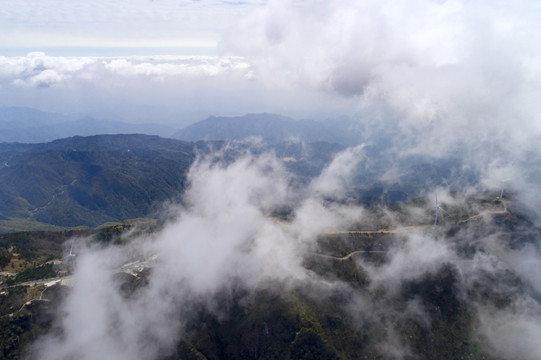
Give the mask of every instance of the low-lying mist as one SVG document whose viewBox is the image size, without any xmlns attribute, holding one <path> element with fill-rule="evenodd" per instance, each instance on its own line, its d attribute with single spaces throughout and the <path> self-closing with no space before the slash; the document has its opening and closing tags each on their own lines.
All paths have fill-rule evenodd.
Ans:
<svg viewBox="0 0 541 360">
<path fill-rule="evenodd" d="M 353 180 L 366 158 L 364 147 L 360 146 L 340 152 L 321 173 L 307 184 L 298 180 L 273 153 L 254 154 L 247 150 L 233 160 L 223 151 L 196 159 L 188 174 L 189 187 L 183 195 L 181 204 L 167 204 L 168 219 L 161 230 L 153 233 L 124 234 L 124 240 L 115 245 L 97 244 L 90 239 L 72 239 L 77 256 L 72 289 L 63 301 L 52 330 L 33 344 L 32 357 L 42 359 L 159 359 L 172 354 L 200 307 L 224 320 L 228 315 L 223 303 L 240 288 L 250 294 L 264 290 L 285 298 L 294 293 L 321 304 L 339 298 L 335 305 L 360 328 L 370 323 L 369 346 L 377 353 L 391 359 L 417 358 L 420 350 L 404 339 L 410 322 L 429 332 L 450 324 L 457 314 L 468 320 L 469 327 L 451 326 L 486 351 L 507 359 L 536 359 L 539 353 L 538 336 L 541 332 L 540 284 L 541 264 L 536 230 L 528 220 L 518 220 L 494 189 L 484 193 L 484 201 L 472 200 L 482 187 L 472 187 L 460 193 L 441 187 L 425 190 L 426 200 L 409 202 L 390 207 L 383 204 L 367 207 L 347 197 L 355 185 Z M 354 270 L 362 278 L 357 285 L 321 269 L 346 260 L 352 262 Z M 374 244 L 353 247 L 355 236 L 348 237 L 348 231 L 374 231 Z M 126 292 L 122 270 L 140 283 L 134 290 Z M 436 195 L 441 210 L 439 223 L 434 227 L 434 199 Z M 332 252 L 337 243 L 344 248 L 340 255 Z M 377 222 L 381 228 L 366 229 Z"/>
</svg>

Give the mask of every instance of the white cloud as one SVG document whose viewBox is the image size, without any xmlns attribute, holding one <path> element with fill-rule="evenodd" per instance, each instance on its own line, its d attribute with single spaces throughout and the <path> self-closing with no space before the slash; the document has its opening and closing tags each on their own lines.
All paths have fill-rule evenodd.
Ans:
<svg viewBox="0 0 541 360">
<path fill-rule="evenodd" d="M 244 59 L 237 57 L 217 58 L 219 57 L 153 57 L 151 58 L 140 58 L 103 60 L 104 67 L 112 73 L 123 76 L 152 76 L 162 78 L 176 76 L 196 77 L 215 76 L 225 74 L 238 72 L 242 77 L 248 77 L 250 69 L 249 65 Z"/>
<path fill-rule="evenodd" d="M 368 108 L 384 104 L 398 113 L 401 119 L 400 124 L 404 131 L 414 130 L 430 136 L 440 135 L 437 141 L 439 148 L 457 144 L 461 138 L 484 136 L 487 142 L 494 137 L 529 137 L 532 130 L 539 134 L 539 105 L 528 100 L 539 98 L 539 68 L 535 66 L 541 58 L 541 46 L 536 36 L 540 12 L 534 2 L 503 2 L 496 4 L 479 1 L 444 1 L 417 0 L 408 2 L 384 1 L 351 1 L 341 2 L 321 1 L 313 6 L 299 7 L 284 1 L 271 1 L 267 7 L 257 9 L 223 40 L 221 47 L 235 51 L 249 60 L 259 81 L 279 87 L 305 87 L 357 97 Z"/>
<path fill-rule="evenodd" d="M 364 158 L 363 149 L 364 145 L 360 145 L 346 150 L 338 154 L 326 168 L 322 172 L 319 177 L 314 180 L 311 184 L 311 191 L 319 195 L 324 198 L 341 199 L 346 198 L 347 193 L 353 184 L 353 176 L 358 164 L 362 162 Z"/>
<path fill-rule="evenodd" d="M 7 82 L 11 81 L 17 85 L 39 86 L 44 81 L 48 79 L 55 79 L 54 83 L 69 82 L 82 73 L 92 80 L 100 77 L 99 81 L 105 81 L 112 76 L 131 77 L 171 78 L 176 76 L 185 77 L 208 77 L 233 74 L 244 78 L 250 71 L 250 66 L 244 59 L 237 57 L 181 57 L 167 56 L 116 58 L 66 57 L 49 56 L 40 52 L 34 52 L 25 56 L 13 57 L 0 57 L 0 81 Z M 87 75 L 93 72 L 93 76 Z"/>
<path fill-rule="evenodd" d="M 20 85 L 30 83 L 27 85 L 39 85 L 39 79 L 56 78 L 57 82 L 67 79 L 73 74 L 94 63 L 95 59 L 80 57 L 82 58 L 51 57 L 39 52 L 34 52 L 22 57 L 0 57 L 0 81 L 13 81 Z M 32 80 L 37 77 L 36 81 Z"/>
<path fill-rule="evenodd" d="M 414 233 L 404 237 L 403 242 L 397 241 L 397 244 L 389 250 L 389 261 L 381 267 L 374 267 L 370 265 L 364 264 L 369 272 L 372 280 L 371 286 L 375 288 L 382 287 L 394 291 L 400 291 L 399 285 L 406 281 L 418 279 L 427 274 L 432 274 L 439 270 L 447 262 L 452 262 L 455 257 L 453 252 L 444 241 L 433 238 L 431 234 Z"/>
<path fill-rule="evenodd" d="M 494 353 L 507 359 L 519 359 L 534 360 L 538 358 L 541 350 L 538 339 L 541 332 L 541 309 L 536 301 L 530 298 L 521 298 L 513 303 L 510 309 L 500 310 L 482 308 L 479 310 L 480 322 L 480 332 L 492 348 Z"/>
<path fill-rule="evenodd" d="M 83 359 L 99 357 L 105 359 L 151 359 L 168 352 L 179 338 L 184 322 L 189 317 L 188 310 L 193 302 L 212 308 L 212 299 L 219 290 L 238 284 L 254 290 L 277 282 L 285 290 L 300 283 L 310 282 L 313 274 L 302 266 L 303 256 L 314 244 L 315 234 L 321 232 L 323 224 L 339 223 L 345 226 L 354 208 L 322 206 L 317 199 L 310 199 L 310 193 L 296 213 L 296 219 L 286 227 L 271 216 L 272 210 L 288 202 L 292 195 L 287 176 L 279 160 L 271 154 L 255 157 L 248 154 L 229 164 L 210 158 L 196 161 L 188 174 L 189 188 L 185 195 L 185 207 L 174 209 L 179 215 L 151 239 L 145 237 L 134 240 L 123 248 L 86 248 L 79 252 L 74 280 L 74 287 L 63 308 L 66 312 L 61 325 L 66 335 L 60 339 L 52 333 L 39 341 L 37 347 L 41 359 L 61 359 L 75 357 Z M 148 278 L 149 283 L 130 300 L 123 298 L 112 275 L 134 254 L 158 255 L 158 260 Z M 312 279 L 327 287 L 333 285 L 322 279 Z"/>
</svg>

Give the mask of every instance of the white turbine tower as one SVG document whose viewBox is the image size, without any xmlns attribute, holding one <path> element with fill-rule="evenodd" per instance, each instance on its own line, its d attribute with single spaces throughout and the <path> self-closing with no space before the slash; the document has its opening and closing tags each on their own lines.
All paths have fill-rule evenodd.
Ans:
<svg viewBox="0 0 541 360">
<path fill-rule="evenodd" d="M 499 199 L 503 199 L 504 192 L 505 186 L 512 178 L 510 178 L 512 177 L 508 178 L 502 181 L 501 182 L 502 187 L 500 193 Z"/>
<path fill-rule="evenodd" d="M 433 227 L 436 227 L 438 219 L 439 211 L 445 212 L 445 210 L 440 207 L 438 203 L 437 195 L 436 193 L 435 206 L 435 218 Z"/>
<path fill-rule="evenodd" d="M 73 271 L 74 265 L 74 263 L 76 255 L 74 254 L 72 250 L 73 250 L 73 245 L 71 245 L 69 255 L 68 253 L 67 259 L 68 257 L 68 261 L 71 265 Z"/>
</svg>

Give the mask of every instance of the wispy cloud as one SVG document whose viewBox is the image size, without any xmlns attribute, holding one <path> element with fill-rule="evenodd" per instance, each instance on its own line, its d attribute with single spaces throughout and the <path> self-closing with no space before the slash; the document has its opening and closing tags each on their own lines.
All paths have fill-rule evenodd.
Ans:
<svg viewBox="0 0 541 360">
<path fill-rule="evenodd" d="M 127 248 L 80 248 L 73 291 L 63 305 L 67 315 L 61 320 L 65 338 L 51 334 L 40 341 L 37 348 L 41 359 L 94 358 L 98 355 L 105 359 L 152 359 L 171 351 L 181 335 L 189 315 L 190 306 L 196 303 L 212 308 L 214 296 L 220 290 L 237 284 L 251 289 L 264 288 L 278 282 L 283 290 L 294 287 L 301 282 L 324 281 L 315 279 L 302 265 L 304 255 L 314 244 L 315 235 L 331 224 L 346 224 L 354 219 L 353 208 L 324 206 L 320 201 L 310 199 L 311 193 L 307 194 L 296 214 L 297 219 L 289 227 L 270 217 L 273 210 L 287 203 L 293 194 L 287 174 L 280 161 L 273 155 L 255 156 L 248 154 L 229 164 L 213 157 L 199 160 L 191 168 L 188 177 L 190 186 L 184 197 L 184 206 L 172 208 L 177 216 L 156 237 L 135 239 Z M 135 254 L 145 257 L 158 256 L 147 286 L 141 289 L 136 298 L 127 299 L 118 292 L 114 276 L 115 271 Z M 329 179 L 333 176 L 328 172 L 325 178 Z"/>
</svg>

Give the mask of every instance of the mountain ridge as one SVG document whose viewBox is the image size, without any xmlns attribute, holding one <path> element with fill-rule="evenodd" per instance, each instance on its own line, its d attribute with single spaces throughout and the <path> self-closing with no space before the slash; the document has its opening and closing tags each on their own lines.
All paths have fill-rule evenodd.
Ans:
<svg viewBox="0 0 541 360">
<path fill-rule="evenodd" d="M 130 219 L 149 216 L 166 201 L 178 198 L 185 187 L 186 175 L 195 158 L 222 149 L 224 157 L 234 159 L 248 152 L 273 151 L 288 169 L 306 181 L 315 176 L 330 162 L 334 154 L 345 149 L 341 145 L 326 143 L 286 143 L 254 149 L 249 146 L 230 147 L 224 142 L 188 142 L 151 135 L 135 134 L 97 135 L 86 137 L 76 136 L 39 144 L 0 143 L 0 232 L 11 228 L 20 230 L 31 229 L 50 229 L 49 225 L 66 227 L 81 226 L 93 227 L 108 222 L 120 222 Z M 21 225 L 20 221 L 31 221 Z"/>
<path fill-rule="evenodd" d="M 108 221 L 120 221 L 130 218 L 146 216 L 153 205 L 169 199 L 182 190 L 185 175 L 194 158 L 193 144 L 154 136 L 142 135 L 103 135 L 88 137 L 74 137 L 55 141 L 50 143 L 26 145 L 14 144 L 4 144 L 0 149 L 0 185 L 0 216 L 7 218 L 26 218 L 55 225 L 68 226 L 86 225 L 95 226 Z"/>
<path fill-rule="evenodd" d="M 352 131 L 354 121 L 322 122 L 311 120 L 297 120 L 283 115 L 268 113 L 252 113 L 241 116 L 224 117 L 220 116 L 211 116 L 194 124 L 188 126 L 174 134 L 173 138 L 188 141 L 206 140 L 211 141 L 227 141 L 240 140 L 252 137 L 258 137 L 267 143 L 273 144 L 290 140 L 309 142 L 323 141 L 345 145 L 354 145 L 359 141 L 358 132 Z M 344 128 L 350 128 L 348 133 Z"/>
</svg>

